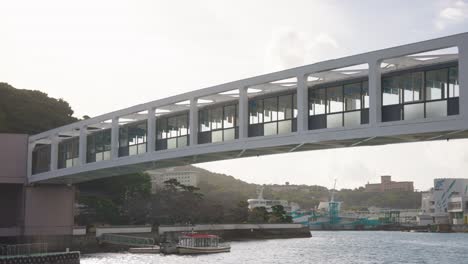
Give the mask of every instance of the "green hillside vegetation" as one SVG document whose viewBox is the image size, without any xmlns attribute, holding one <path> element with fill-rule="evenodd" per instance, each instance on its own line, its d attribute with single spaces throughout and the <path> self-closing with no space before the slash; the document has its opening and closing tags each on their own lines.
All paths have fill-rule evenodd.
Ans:
<svg viewBox="0 0 468 264">
<path fill-rule="evenodd" d="M 357 209 L 370 207 L 372 206 L 384 208 L 407 209 L 416 209 L 421 207 L 421 192 L 395 192 L 379 193 L 365 192 L 362 187 L 353 190 L 349 189 L 343 189 L 335 192 L 336 200 L 343 202 L 343 209 Z M 206 197 L 210 197 L 210 199 L 222 201 L 224 205 L 234 205 L 238 201 L 257 197 L 256 190 L 259 185 L 247 183 L 228 175 L 210 172 L 197 167 L 191 167 L 201 173 L 200 180 L 200 190 Z M 330 197 L 330 191 L 326 187 L 314 185 L 264 185 L 264 199 L 281 199 L 298 203 L 304 209 L 309 209 L 317 207 L 320 201 L 327 201 Z"/>
<path fill-rule="evenodd" d="M 200 192 L 204 194 L 209 200 L 218 201 L 223 205 L 228 208 L 232 207 L 240 201 L 245 201 L 250 198 L 257 198 L 256 190 L 259 185 L 245 182 L 228 175 L 210 172 L 206 170 L 193 166 L 189 166 L 189 170 L 197 170 L 200 174 Z M 337 201 L 343 201 L 343 209 L 357 209 L 370 207 L 372 206 L 384 208 L 407 209 L 416 209 L 421 207 L 421 192 L 395 192 L 379 193 L 365 192 L 362 187 L 353 190 L 347 189 L 343 189 L 336 192 L 335 196 Z M 281 199 L 298 203 L 304 209 L 309 209 L 317 207 L 320 201 L 327 201 L 330 197 L 330 191 L 326 187 L 314 185 L 264 185 L 264 199 Z"/>
<path fill-rule="evenodd" d="M 68 124 L 76 121 L 77 119 L 73 117 L 73 111 L 68 103 L 62 99 L 55 99 L 50 97 L 45 93 L 39 91 L 29 90 L 17 89 L 6 83 L 0 83 L 0 133 L 15 133 L 36 134 L 54 128 Z"/>
<path fill-rule="evenodd" d="M 205 197 L 205 199 L 221 204 L 226 208 L 224 213 L 229 214 L 231 209 L 236 207 L 239 201 L 247 201 L 247 199 L 256 197 L 257 184 L 250 184 L 228 175 L 211 172 L 194 166 L 190 166 L 190 169 L 199 172 L 199 185 L 200 191 Z"/>
</svg>

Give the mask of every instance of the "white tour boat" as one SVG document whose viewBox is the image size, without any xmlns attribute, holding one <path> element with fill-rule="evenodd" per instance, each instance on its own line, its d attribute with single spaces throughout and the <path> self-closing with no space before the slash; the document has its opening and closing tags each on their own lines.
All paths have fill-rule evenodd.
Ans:
<svg viewBox="0 0 468 264">
<path fill-rule="evenodd" d="M 230 252 L 230 245 L 226 243 L 220 243 L 220 237 L 215 235 L 208 234 L 192 233 L 187 233 L 180 237 L 179 238 L 179 242 L 177 246 L 178 252 L 180 254 L 204 254 L 213 253 Z"/>
</svg>

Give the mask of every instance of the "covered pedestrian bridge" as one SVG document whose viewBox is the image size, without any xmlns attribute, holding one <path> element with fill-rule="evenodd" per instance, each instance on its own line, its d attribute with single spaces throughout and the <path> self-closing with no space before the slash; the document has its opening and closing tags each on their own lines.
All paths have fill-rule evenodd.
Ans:
<svg viewBox="0 0 468 264">
<path fill-rule="evenodd" d="M 261 155 L 323 149 L 463 138 L 468 137 L 468 33 L 446 37 L 317 63 L 206 88 L 134 106 L 64 126 L 29 137 L 28 158 L 28 178 L 30 183 L 53 183 L 70 184 L 156 168 Z M 308 166 L 313 166 L 312 160 Z"/>
</svg>

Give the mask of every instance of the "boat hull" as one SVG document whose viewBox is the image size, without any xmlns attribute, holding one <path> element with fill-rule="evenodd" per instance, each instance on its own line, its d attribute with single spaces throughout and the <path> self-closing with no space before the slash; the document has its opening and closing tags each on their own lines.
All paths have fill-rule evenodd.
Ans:
<svg viewBox="0 0 468 264">
<path fill-rule="evenodd" d="M 217 253 L 230 252 L 230 247 L 187 247 L 179 246 L 177 247 L 179 255 L 180 254 L 206 254 Z"/>
<path fill-rule="evenodd" d="M 136 248 L 129 248 L 129 252 L 131 253 L 140 254 L 156 254 L 160 253 L 160 248 L 156 246 L 152 247 Z"/>
</svg>

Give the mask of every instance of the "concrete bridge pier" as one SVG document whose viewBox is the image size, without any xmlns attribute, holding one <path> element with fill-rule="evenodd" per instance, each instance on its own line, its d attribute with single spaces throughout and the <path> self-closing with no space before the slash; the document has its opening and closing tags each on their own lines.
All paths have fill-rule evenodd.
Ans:
<svg viewBox="0 0 468 264">
<path fill-rule="evenodd" d="M 71 245 L 71 240 L 74 222 L 75 187 L 65 185 L 43 185 L 39 184 L 31 185 L 27 184 L 27 162 L 28 136 L 21 134 L 0 134 L 0 144 L 2 151 L 0 151 L 0 243 L 49 243 L 49 251 L 58 250 L 63 250 Z"/>
</svg>

